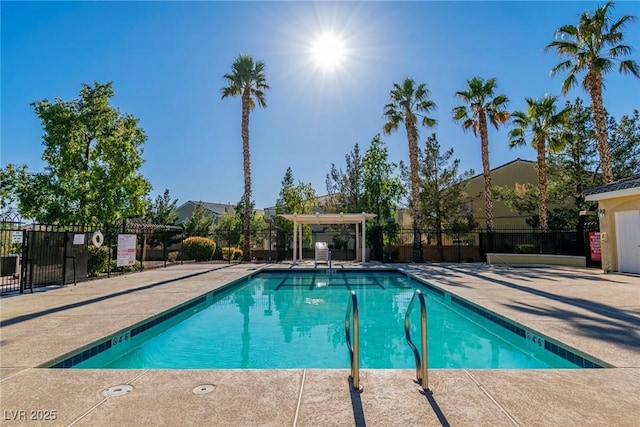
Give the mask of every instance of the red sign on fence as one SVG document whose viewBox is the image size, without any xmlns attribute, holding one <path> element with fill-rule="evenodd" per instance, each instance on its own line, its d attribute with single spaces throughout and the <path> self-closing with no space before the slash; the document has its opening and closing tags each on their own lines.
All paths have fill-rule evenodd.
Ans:
<svg viewBox="0 0 640 427">
<path fill-rule="evenodd" d="M 589 232 L 589 238 L 590 256 L 592 261 L 601 261 L 601 247 L 600 232 Z"/>
</svg>

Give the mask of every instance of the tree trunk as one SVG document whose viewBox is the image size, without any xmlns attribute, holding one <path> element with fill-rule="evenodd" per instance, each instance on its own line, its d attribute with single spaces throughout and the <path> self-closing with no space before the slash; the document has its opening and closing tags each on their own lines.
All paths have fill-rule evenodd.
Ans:
<svg viewBox="0 0 640 427">
<path fill-rule="evenodd" d="M 242 98 L 242 121 L 241 132 L 243 144 L 243 160 L 244 182 L 244 190 L 243 199 L 244 205 L 243 228 L 243 246 L 242 261 L 251 261 L 250 250 L 250 238 L 251 234 L 250 227 L 250 223 L 252 211 L 251 206 L 251 182 L 250 159 L 249 134 L 249 115 L 250 111 L 249 107 L 250 101 L 249 99 L 250 93 L 248 89 L 244 91 Z"/>
<path fill-rule="evenodd" d="M 537 163 L 538 169 L 537 173 L 538 177 L 539 207 L 540 230 L 544 232 L 548 231 L 547 196 L 547 185 L 546 181 L 547 177 L 546 170 L 546 143 L 544 137 L 539 137 L 536 142 L 537 150 Z"/>
<path fill-rule="evenodd" d="M 483 168 L 484 186 L 486 221 L 486 227 L 488 232 L 492 232 L 495 228 L 494 221 L 493 200 L 491 190 L 492 189 L 490 168 L 488 144 L 488 133 L 486 119 L 486 113 L 482 108 L 479 115 L 479 128 L 481 139 L 481 152 Z"/>
<path fill-rule="evenodd" d="M 605 184 L 613 182 L 613 175 L 611 165 L 609 145 L 606 122 L 606 117 L 603 103 L 602 92 L 602 77 L 597 73 L 590 71 L 587 77 L 592 104 L 593 113 L 598 152 L 599 152 L 602 171 L 603 180 Z"/>
<path fill-rule="evenodd" d="M 422 226 L 420 203 L 420 183 L 418 171 L 419 167 L 418 160 L 418 137 L 415 123 L 411 112 L 407 111 L 405 117 L 405 124 L 408 138 L 411 181 L 411 203 L 413 220 L 414 236 L 412 258 L 412 262 L 423 262 L 423 255 L 420 230 Z"/>
</svg>

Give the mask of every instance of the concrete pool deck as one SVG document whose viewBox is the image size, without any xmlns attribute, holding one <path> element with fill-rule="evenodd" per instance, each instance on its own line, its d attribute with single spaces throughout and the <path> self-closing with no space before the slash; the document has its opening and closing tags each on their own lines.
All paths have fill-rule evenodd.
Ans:
<svg viewBox="0 0 640 427">
<path fill-rule="evenodd" d="M 34 425 L 95 426 L 99 425 L 342 426 L 406 426 L 410 425 L 451 426 L 635 426 L 640 418 L 640 277 L 576 268 L 515 268 L 477 264 L 397 264 L 391 265 L 495 312 L 610 365 L 615 368 L 571 370 L 430 370 L 429 381 L 433 395 L 420 395 L 414 382 L 415 370 L 361 370 L 362 394 L 349 391 L 348 370 L 295 369 L 287 370 L 86 370 L 37 368 L 101 338 L 106 337 L 204 293 L 263 268 L 289 268 L 289 264 L 263 265 L 184 264 L 145 272 L 92 281 L 31 294 L 3 296 L 0 300 L 0 420 L 3 425 Z M 122 385 L 134 387 L 122 396 L 103 396 L 103 390 Z M 314 264 L 302 264 L 293 268 L 312 268 Z M 369 264 L 373 269 L 389 266 Z"/>
</svg>

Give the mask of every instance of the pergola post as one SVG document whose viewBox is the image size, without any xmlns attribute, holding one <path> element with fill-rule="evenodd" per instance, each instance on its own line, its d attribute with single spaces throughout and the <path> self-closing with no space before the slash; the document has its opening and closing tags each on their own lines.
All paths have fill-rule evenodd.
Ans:
<svg viewBox="0 0 640 427">
<path fill-rule="evenodd" d="M 366 218 L 363 217 L 362 224 L 362 254 L 361 263 L 365 263 L 366 259 L 365 257 L 366 251 L 365 252 L 366 244 Z"/>
<path fill-rule="evenodd" d="M 355 261 L 357 262 L 359 246 L 359 233 L 358 224 L 356 223 L 354 224 L 355 230 Z"/>
<path fill-rule="evenodd" d="M 299 234 L 299 243 L 300 241 L 299 248 L 299 258 L 302 262 L 303 256 L 303 224 L 301 224 L 298 230 Z"/>
<path fill-rule="evenodd" d="M 294 218 L 293 225 L 293 262 L 294 266 L 296 264 L 297 248 L 297 222 Z"/>
</svg>

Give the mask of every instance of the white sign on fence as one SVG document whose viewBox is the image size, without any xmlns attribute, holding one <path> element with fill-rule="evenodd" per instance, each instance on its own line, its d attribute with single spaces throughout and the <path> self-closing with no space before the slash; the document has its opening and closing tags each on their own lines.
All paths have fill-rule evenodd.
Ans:
<svg viewBox="0 0 640 427">
<path fill-rule="evenodd" d="M 84 245 L 85 241 L 85 235 L 83 234 L 74 234 L 73 244 L 76 245 Z"/>
<path fill-rule="evenodd" d="M 11 235 L 12 237 L 11 243 L 15 244 L 23 243 L 23 231 L 13 231 Z"/>
<path fill-rule="evenodd" d="M 130 266 L 135 265 L 136 255 L 137 240 L 137 236 L 133 234 L 118 234 L 117 251 L 117 267 L 126 266 Z"/>
</svg>

